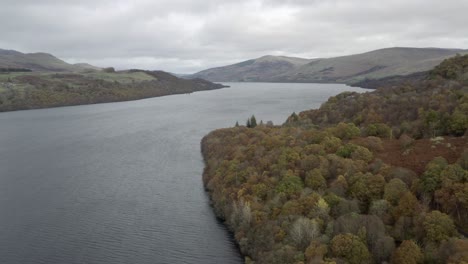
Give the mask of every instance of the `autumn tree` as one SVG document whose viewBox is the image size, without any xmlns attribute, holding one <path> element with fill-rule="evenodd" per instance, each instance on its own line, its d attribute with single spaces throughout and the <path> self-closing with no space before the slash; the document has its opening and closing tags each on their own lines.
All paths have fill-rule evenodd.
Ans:
<svg viewBox="0 0 468 264">
<path fill-rule="evenodd" d="M 377 239 L 371 246 L 371 251 L 376 263 L 382 263 L 390 259 L 391 256 L 395 249 L 395 243 L 393 238 L 389 236 L 382 236 Z"/>
<path fill-rule="evenodd" d="M 330 248 L 332 256 L 336 257 L 341 258 L 347 261 L 351 264 L 358 264 L 371 263 L 371 257 L 369 251 L 367 247 L 358 236 L 350 234 L 339 234 L 332 239 Z"/>
<path fill-rule="evenodd" d="M 420 248 L 414 241 L 410 240 L 404 240 L 401 245 L 394 251 L 392 259 L 392 263 L 397 264 L 418 264 L 423 262 L 423 255 Z"/>
<path fill-rule="evenodd" d="M 391 204 L 396 205 L 403 194 L 404 193 L 408 191 L 408 187 L 407 186 L 404 182 L 399 179 L 393 179 L 385 185 L 384 192 L 384 199 L 391 203 Z"/>
<path fill-rule="evenodd" d="M 388 201 L 384 200 L 375 200 L 377 201 L 373 201 L 369 209 L 369 214 L 379 216 L 377 217 L 381 217 L 386 213 L 387 213 L 389 206 Z"/>
<path fill-rule="evenodd" d="M 299 193 L 303 188 L 303 183 L 301 178 L 295 175 L 294 174 L 293 172 L 289 171 L 281 180 L 278 184 L 275 190 L 279 193 L 283 193 L 289 196 Z"/>
<path fill-rule="evenodd" d="M 346 179 L 343 175 L 339 175 L 330 185 L 330 191 L 334 193 L 339 196 L 344 196 L 347 191 L 348 187 L 348 183 Z"/>
<path fill-rule="evenodd" d="M 327 253 L 328 252 L 327 245 L 323 244 L 318 241 L 312 241 L 308 247 L 307 248 L 305 252 L 306 259 L 308 260 L 308 263 L 322 263 L 322 261 L 324 257 Z"/>
<path fill-rule="evenodd" d="M 439 211 L 432 211 L 426 215 L 423 222 L 423 226 L 425 233 L 425 237 L 427 241 L 432 242 L 439 243 L 452 237 L 458 234 L 453 221 L 447 214 L 442 213 Z"/>
<path fill-rule="evenodd" d="M 460 110 L 455 110 L 452 114 L 450 118 L 450 122 L 448 126 L 449 131 L 454 135 L 458 136 L 462 136 L 467 131 L 468 127 L 468 114 L 466 111 L 464 112 Z"/>
<path fill-rule="evenodd" d="M 314 169 L 306 173 L 305 181 L 305 185 L 308 187 L 312 188 L 314 190 L 318 190 L 326 188 L 327 184 L 325 179 L 322 175 L 320 170 L 318 169 Z"/>
<path fill-rule="evenodd" d="M 468 171 L 464 170 L 461 166 L 457 164 L 453 164 L 446 167 L 441 173 L 441 188 L 435 191 L 435 199 L 438 204 L 440 204 L 444 212 L 455 216 L 459 221 L 463 219 L 467 220 L 468 214 Z"/>
<path fill-rule="evenodd" d="M 331 133 L 332 134 L 336 137 L 337 137 L 341 139 L 350 139 L 356 137 L 360 135 L 360 131 L 358 127 L 357 127 L 352 123 L 347 123 L 341 122 L 337 125 L 329 129 Z"/>
<path fill-rule="evenodd" d="M 440 188 L 442 182 L 441 175 L 442 171 L 444 170 L 447 165 L 447 161 L 441 157 L 437 157 L 430 162 L 426 165 L 426 169 L 424 173 L 421 178 L 421 184 L 422 192 L 432 197 L 435 191 Z"/>
<path fill-rule="evenodd" d="M 360 200 L 364 209 L 368 208 L 369 205 L 372 200 L 377 200 L 381 198 L 383 193 L 385 184 L 385 180 L 383 176 L 379 175 L 374 175 L 370 173 L 365 174 L 357 173 L 350 177 L 350 185 L 349 192 L 351 196 Z"/>
<path fill-rule="evenodd" d="M 414 216 L 417 213 L 418 209 L 419 203 L 416 197 L 411 192 L 407 191 L 403 195 L 399 201 L 397 206 L 394 208 L 394 212 L 393 212 L 395 219 L 399 219 L 401 216 L 410 217 Z"/>
<path fill-rule="evenodd" d="M 463 263 L 468 263 L 468 240 L 464 239 L 457 239 L 453 238 L 449 240 L 442 243 L 439 250 L 438 255 L 438 260 L 442 263 L 454 264 Z"/>
<path fill-rule="evenodd" d="M 368 136 L 372 136 L 384 138 L 390 138 L 391 136 L 391 128 L 387 125 L 383 123 L 375 123 L 367 126 L 365 130 L 365 134 Z"/>
</svg>

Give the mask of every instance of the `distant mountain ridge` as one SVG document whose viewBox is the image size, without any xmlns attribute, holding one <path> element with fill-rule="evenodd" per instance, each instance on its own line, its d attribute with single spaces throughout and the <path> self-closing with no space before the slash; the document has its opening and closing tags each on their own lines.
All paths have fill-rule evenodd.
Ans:
<svg viewBox="0 0 468 264">
<path fill-rule="evenodd" d="M 235 64 L 223 67 L 219 67 L 205 70 L 192 75 L 192 77 L 196 77 L 214 81 L 259 81 L 270 80 L 283 73 L 295 70 L 308 63 L 315 60 L 291 57 L 267 55 L 256 59 L 249 60 Z"/>
<path fill-rule="evenodd" d="M 468 54 L 468 50 L 458 49 L 424 48 L 414 48 L 397 47 L 376 50 L 360 54 L 330 58 L 308 59 L 277 56 L 266 56 L 231 65 L 209 69 L 193 74 L 192 77 L 203 78 L 212 81 L 249 81 L 280 82 L 319 82 L 354 83 L 368 79 L 378 79 L 393 76 L 402 76 L 430 70 L 444 60 L 457 54 Z"/>
<path fill-rule="evenodd" d="M 14 50 L 10 50 L 0 49 L 0 68 L 6 68 L 15 69 L 13 68 L 30 69 L 31 71 L 42 72 L 80 72 L 90 70 L 99 70 L 100 68 L 85 63 L 71 64 L 59 59 L 51 54 L 45 53 L 22 53 Z"/>
</svg>

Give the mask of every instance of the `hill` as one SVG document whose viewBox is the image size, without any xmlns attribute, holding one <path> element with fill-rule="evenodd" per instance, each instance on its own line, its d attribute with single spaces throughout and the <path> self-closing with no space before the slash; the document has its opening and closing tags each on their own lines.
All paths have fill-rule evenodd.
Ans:
<svg viewBox="0 0 468 264">
<path fill-rule="evenodd" d="M 312 61 L 307 59 L 279 56 L 274 56 L 268 55 L 262 57 L 227 66 L 209 69 L 196 73 L 190 77 L 194 77 L 206 79 L 212 81 L 263 81 L 272 79 L 276 76 L 299 68 L 299 67 Z"/>
<path fill-rule="evenodd" d="M 453 56 L 458 53 L 463 54 L 468 53 L 468 50 L 454 49 L 424 48 L 405 48 L 398 47 L 377 50 L 365 53 L 347 56 L 309 60 L 296 58 L 292 61 L 288 60 L 284 57 L 279 57 L 265 56 L 272 59 L 263 60 L 264 57 L 228 66 L 205 70 L 194 74 L 193 76 L 213 81 L 256 81 L 279 82 L 321 82 L 346 83 L 350 84 L 367 79 L 377 79 L 392 76 L 410 75 L 414 73 L 428 71 L 445 59 Z"/>
<path fill-rule="evenodd" d="M 116 72 L 111 67 L 105 71 L 91 71 L 81 73 L 59 72 L 20 72 L 0 73 L 0 111 L 7 111 L 87 104 L 134 100 L 139 99 L 175 94 L 188 93 L 205 90 L 219 89 L 225 86 L 198 79 L 189 80 L 178 78 L 168 73 L 160 71 L 151 71 L 133 70 Z"/>
<path fill-rule="evenodd" d="M 102 69 L 86 63 L 69 64 L 48 53 L 31 53 L 27 54 L 12 50 L 6 50 L 0 49 L 0 112 L 8 111 L 88 104 L 123 101 L 140 99 L 173 94 L 188 93 L 205 90 L 218 89 L 226 86 L 199 79 L 182 79 L 162 71 L 147 71 L 139 70 L 115 71 L 113 67 Z"/>
<path fill-rule="evenodd" d="M 87 64 L 70 64 L 63 61 L 50 54 L 46 53 L 22 53 L 17 51 L 0 49 L 0 69 L 28 69 L 32 71 L 39 72 L 79 72 L 92 69 L 92 70 L 96 70 L 100 68 Z"/>
<path fill-rule="evenodd" d="M 76 63 L 74 64 L 73 65 L 73 66 L 78 67 L 78 68 L 86 71 L 87 70 L 93 70 L 97 71 L 103 69 L 99 67 L 97 67 L 88 63 Z"/>
<path fill-rule="evenodd" d="M 362 94 L 347 92 L 332 97 L 318 109 L 295 113 L 282 126 L 239 126 L 213 131 L 201 141 L 205 165 L 203 177 L 204 184 L 211 197 L 214 210 L 232 232 L 247 263 L 396 263 L 464 263 L 468 261 L 468 241 L 464 235 L 468 230 L 468 133 L 468 55 L 447 59 L 428 73 L 426 78 L 400 84 L 393 82 L 391 86 Z"/>
</svg>

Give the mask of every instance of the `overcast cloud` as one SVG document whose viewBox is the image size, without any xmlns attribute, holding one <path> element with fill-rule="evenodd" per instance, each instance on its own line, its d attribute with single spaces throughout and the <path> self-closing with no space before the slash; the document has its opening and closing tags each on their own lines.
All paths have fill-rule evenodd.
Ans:
<svg viewBox="0 0 468 264">
<path fill-rule="evenodd" d="M 381 48 L 397 46 L 455 48 L 468 48 L 468 20 L 466 14 L 468 0 L 395 0 L 387 1 L 365 0 L 205 0 L 201 1 L 179 0 L 92 0 L 70 1 L 42 0 L 0 0 L 0 48 L 31 52 L 41 51 L 51 53 L 68 62 L 87 62 L 99 66 L 113 66 L 120 69 L 130 68 L 159 69 L 179 73 L 190 73 L 215 66 L 220 66 L 268 54 L 294 56 L 310 58 L 337 56 L 363 52 Z"/>
</svg>

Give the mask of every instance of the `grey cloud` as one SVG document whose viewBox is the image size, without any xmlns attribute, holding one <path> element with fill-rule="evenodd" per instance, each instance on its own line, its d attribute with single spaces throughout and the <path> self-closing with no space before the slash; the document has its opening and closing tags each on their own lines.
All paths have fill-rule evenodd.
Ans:
<svg viewBox="0 0 468 264">
<path fill-rule="evenodd" d="M 464 13 L 468 8 L 468 1 L 462 0 L 398 0 L 388 1 L 362 0 L 351 1 L 347 0 L 209 0 L 202 1 L 184 0 L 112 0 L 57 1 L 47 0 L 0 0 L 0 22 L 2 26 L 0 42 L 0 48 L 15 49 L 26 52 L 42 51 L 51 53 L 71 62 L 89 62 L 101 66 L 114 66 L 120 68 L 135 68 L 160 69 L 176 72 L 193 72 L 209 67 L 218 66 L 268 54 L 313 57 L 324 57 L 344 55 L 392 46 L 440 47 L 451 48 L 468 48 L 468 30 Z"/>
</svg>

